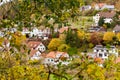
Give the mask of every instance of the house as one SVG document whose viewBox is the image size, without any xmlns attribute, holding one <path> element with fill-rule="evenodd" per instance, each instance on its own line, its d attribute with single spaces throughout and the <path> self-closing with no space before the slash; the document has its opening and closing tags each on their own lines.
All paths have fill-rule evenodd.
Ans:
<svg viewBox="0 0 120 80">
<path fill-rule="evenodd" d="M 36 60 L 34 59 L 39 60 L 40 58 L 41 53 L 43 53 L 46 49 L 46 48 L 42 42 L 38 40 L 28 40 L 27 45 L 27 46 L 30 50 L 30 59 L 32 60 Z"/>
<path fill-rule="evenodd" d="M 33 60 L 39 60 L 40 58 L 41 52 L 38 50 L 34 50 L 34 49 L 30 51 L 30 59 Z"/>
<path fill-rule="evenodd" d="M 120 32 L 120 25 L 116 25 L 113 29 L 113 32 L 118 33 L 116 32 Z"/>
<path fill-rule="evenodd" d="M 114 5 L 109 5 L 105 3 L 97 3 L 97 5 L 96 3 L 94 7 L 96 11 L 97 10 L 102 10 L 106 9 L 110 10 L 114 10 L 115 6 L 114 8 Z"/>
<path fill-rule="evenodd" d="M 98 12 L 94 17 L 93 15 L 93 20 L 95 24 L 95 26 L 98 26 L 98 23 L 100 18 L 104 18 L 104 23 L 110 23 L 114 20 L 112 20 L 116 13 L 114 12 Z"/>
<path fill-rule="evenodd" d="M 80 11 L 84 11 L 92 9 L 91 5 L 84 5 L 86 6 L 82 6 L 80 9 Z"/>
<path fill-rule="evenodd" d="M 50 28 L 40 29 L 39 29 L 35 27 L 34 28 L 33 27 L 31 31 L 26 28 L 23 28 L 22 33 L 23 34 L 29 35 L 30 38 L 35 37 L 42 38 L 40 39 L 47 40 L 48 39 L 50 34 L 51 34 L 51 32 Z"/>
<path fill-rule="evenodd" d="M 96 45 L 93 49 L 93 53 L 97 55 L 95 56 L 104 60 L 107 59 L 110 54 L 112 54 L 116 56 L 117 58 L 118 56 L 118 50 L 115 46 L 111 46 L 108 48 L 105 47 L 101 45 Z"/>
<path fill-rule="evenodd" d="M 68 65 L 70 63 L 66 60 L 68 60 L 69 56 L 66 52 L 52 51 L 47 54 L 46 55 L 44 58 L 46 58 L 44 60 L 44 64 L 49 64 L 56 65 L 60 63 L 64 65 Z"/>
<path fill-rule="evenodd" d="M 36 40 L 31 41 L 33 40 L 27 42 L 27 47 L 32 50 L 37 50 L 41 52 L 43 52 L 47 49 L 46 48 L 42 42 L 40 41 L 36 41 L 38 40 L 34 41 Z"/>
<path fill-rule="evenodd" d="M 0 6 L 4 4 L 12 1 L 13 0 L 1 0 L 0 2 Z"/>
</svg>

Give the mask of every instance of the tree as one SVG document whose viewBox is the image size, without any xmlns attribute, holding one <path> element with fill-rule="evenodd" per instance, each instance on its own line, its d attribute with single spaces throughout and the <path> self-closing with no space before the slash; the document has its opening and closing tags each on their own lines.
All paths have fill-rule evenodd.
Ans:
<svg viewBox="0 0 120 80">
<path fill-rule="evenodd" d="M 94 32 L 96 33 L 92 33 L 90 37 L 90 42 L 95 45 L 100 44 L 101 44 L 102 40 L 102 35 L 98 33 Z"/>
<path fill-rule="evenodd" d="M 112 42 L 114 37 L 115 37 L 115 33 L 111 32 L 106 32 L 105 34 L 104 32 L 103 40 L 108 42 Z"/>
<path fill-rule="evenodd" d="M 72 0 L 71 1 L 67 0 L 63 1 L 59 0 L 52 0 L 54 1 L 48 0 L 41 0 L 43 1 L 35 0 L 17 0 L 15 1 L 16 0 L 12 1 L 8 4 L 11 6 L 7 11 L 14 13 L 14 16 L 13 16 L 7 12 L 4 14 L 8 14 L 7 15 L 6 19 L 8 19 L 16 24 L 18 24 L 23 25 L 20 27 L 27 27 L 38 26 L 42 25 L 44 26 L 48 26 L 48 27 L 52 25 L 53 26 L 56 22 L 57 24 L 62 23 L 66 23 L 68 19 L 72 18 L 73 20 L 79 13 L 79 7 L 83 5 L 84 3 L 84 1 L 82 0 L 76 0 L 72 1 Z M 51 19 L 53 19 L 53 23 L 52 24 L 48 23 Z M 3 5 L 2 7 L 4 8 L 5 6 Z"/>
<path fill-rule="evenodd" d="M 70 45 L 71 47 L 75 47 L 79 48 L 80 46 L 80 39 L 78 38 L 77 31 L 76 31 L 69 29 L 67 32 L 65 42 L 66 40 L 66 44 Z"/>
<path fill-rule="evenodd" d="M 53 49 L 53 51 L 58 50 L 58 48 L 61 44 L 65 43 L 63 41 L 58 38 L 53 38 L 50 42 L 48 46 L 48 49 L 52 51 Z"/>
<path fill-rule="evenodd" d="M 68 49 L 68 54 L 70 55 L 74 55 L 78 53 L 78 52 L 77 48 L 73 47 L 72 47 Z"/>
<path fill-rule="evenodd" d="M 18 32 L 13 33 L 11 36 L 12 37 L 11 40 L 12 43 L 10 43 L 18 48 L 21 48 L 19 47 L 25 45 L 26 37 L 25 35 L 22 35 L 22 33 L 18 31 Z"/>
<path fill-rule="evenodd" d="M 70 47 L 66 44 L 62 44 L 58 47 L 58 51 L 67 52 Z"/>
<path fill-rule="evenodd" d="M 104 18 L 102 16 L 99 20 L 98 24 L 99 26 L 103 26 L 104 22 Z"/>
</svg>

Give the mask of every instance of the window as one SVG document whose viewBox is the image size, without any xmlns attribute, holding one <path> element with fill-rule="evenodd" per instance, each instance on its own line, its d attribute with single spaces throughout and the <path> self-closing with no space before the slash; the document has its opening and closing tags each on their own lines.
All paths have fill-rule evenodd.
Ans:
<svg viewBox="0 0 120 80">
<path fill-rule="evenodd" d="M 99 53 L 99 57 L 102 57 L 102 55 L 103 54 Z"/>
<path fill-rule="evenodd" d="M 53 59 L 50 60 L 53 61 Z"/>
<path fill-rule="evenodd" d="M 107 53 L 104 53 L 104 56 L 107 56 Z"/>
<path fill-rule="evenodd" d="M 107 52 L 109 51 L 107 50 L 106 50 Z"/>
<path fill-rule="evenodd" d="M 49 58 L 48 61 L 50 61 Z"/>
<path fill-rule="evenodd" d="M 105 50 L 100 50 L 103 52 Z"/>
<path fill-rule="evenodd" d="M 95 50 L 98 52 L 100 50 Z"/>
</svg>

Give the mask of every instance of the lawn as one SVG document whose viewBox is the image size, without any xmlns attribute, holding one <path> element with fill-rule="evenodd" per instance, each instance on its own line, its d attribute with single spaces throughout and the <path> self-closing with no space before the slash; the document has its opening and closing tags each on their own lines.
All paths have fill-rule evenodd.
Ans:
<svg viewBox="0 0 120 80">
<path fill-rule="evenodd" d="M 79 16 L 77 21 L 73 22 L 70 20 L 69 21 L 70 24 L 75 27 L 79 29 L 82 28 L 87 28 L 93 24 L 94 23 L 92 17 L 93 16 Z"/>
</svg>

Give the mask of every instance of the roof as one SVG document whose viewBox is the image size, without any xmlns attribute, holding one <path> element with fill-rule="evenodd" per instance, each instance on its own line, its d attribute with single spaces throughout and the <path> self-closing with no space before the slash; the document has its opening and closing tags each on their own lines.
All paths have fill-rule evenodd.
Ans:
<svg viewBox="0 0 120 80">
<path fill-rule="evenodd" d="M 64 31 L 68 31 L 68 27 L 63 27 L 58 30 L 59 33 L 63 33 Z"/>
<path fill-rule="evenodd" d="M 99 4 L 95 4 L 97 5 L 101 8 L 105 5 L 107 4 L 105 3 L 97 3 Z"/>
<path fill-rule="evenodd" d="M 68 53 L 65 52 L 53 51 L 49 52 L 46 56 L 46 58 L 56 58 L 57 53 L 58 54 L 62 54 L 61 57 L 62 57 L 66 54 Z"/>
<path fill-rule="evenodd" d="M 31 57 L 35 54 L 37 54 L 35 53 L 39 50 L 34 50 L 34 49 L 30 51 L 30 57 Z"/>
<path fill-rule="evenodd" d="M 100 17 L 110 18 L 113 18 L 114 17 L 116 13 L 114 12 L 99 12 L 97 13 L 101 16 Z"/>
<path fill-rule="evenodd" d="M 101 8 L 103 9 L 107 8 L 108 9 L 114 9 L 114 5 L 105 5 Z"/>
<path fill-rule="evenodd" d="M 116 25 L 113 29 L 113 31 L 120 31 L 120 25 Z"/>
<path fill-rule="evenodd" d="M 34 49 L 38 47 L 42 42 L 40 41 L 29 41 L 27 44 L 28 48 L 34 48 Z"/>
</svg>

